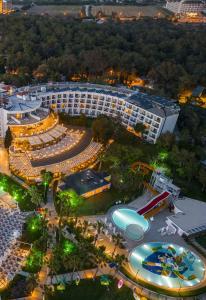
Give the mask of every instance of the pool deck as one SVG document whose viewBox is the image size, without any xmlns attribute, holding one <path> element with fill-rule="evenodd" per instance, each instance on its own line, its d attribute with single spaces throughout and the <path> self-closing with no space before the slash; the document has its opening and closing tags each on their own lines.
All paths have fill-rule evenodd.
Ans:
<svg viewBox="0 0 206 300">
<path fill-rule="evenodd" d="M 125 247 L 127 248 L 123 249 L 117 248 L 115 253 L 122 254 L 128 256 L 132 249 L 142 244 L 152 242 L 158 242 L 173 243 L 186 248 L 192 251 L 200 257 L 206 265 L 206 258 L 204 257 L 189 244 L 180 236 L 177 233 L 169 235 L 167 234 L 163 236 L 161 234 L 158 230 L 163 227 L 167 226 L 166 222 L 166 217 L 175 213 L 170 213 L 167 208 L 155 215 L 153 221 L 150 221 L 150 228 L 145 234 L 142 240 L 138 241 L 133 241 L 128 239 L 123 235 L 126 242 Z M 123 207 L 135 209 L 137 210 L 146 204 L 153 196 L 151 193 L 147 192 L 135 200 L 131 202 L 127 205 L 117 205 L 116 207 Z M 110 255 L 113 253 L 114 247 L 111 237 L 112 233 L 112 229 L 108 235 L 102 234 L 100 235 L 97 243 L 99 247 L 103 245 L 106 247 L 106 253 Z M 110 209 L 106 215 L 96 216 L 87 216 L 86 219 L 91 222 L 96 223 L 98 219 L 104 222 L 106 216 L 108 222 L 112 223 L 111 220 L 111 212 L 115 209 L 115 206 Z M 205 287 L 206 285 L 206 271 L 204 278 L 201 283 L 194 287 L 192 287 L 191 290 L 195 290 L 196 288 Z M 131 270 L 127 262 L 124 266 L 127 271 L 131 274 Z M 204 294 L 197 299 L 206 299 L 206 294 Z M 182 288 L 183 293 L 189 290 L 191 288 Z M 176 299 L 168 296 L 163 296 L 164 299 Z M 178 293 L 179 289 L 171 289 Z M 149 283 L 146 280 L 145 283 Z M 189 296 L 188 299 L 192 299 Z M 161 297 L 157 299 L 162 299 Z M 176 298 L 177 299 L 181 298 Z"/>
<path fill-rule="evenodd" d="M 174 215 L 174 212 L 168 212 L 170 211 L 166 208 L 155 216 L 153 221 L 150 221 L 150 227 L 148 231 L 144 234 L 144 239 L 138 242 L 127 240 L 127 248 L 130 250 L 139 245 L 143 243 L 152 242 L 165 242 L 174 243 L 180 245 L 180 246 L 188 248 L 194 252 L 198 255 L 200 255 L 199 253 L 180 236 L 177 234 L 178 233 L 169 235 L 167 234 L 163 236 L 161 234 L 158 230 L 163 227 L 167 226 L 166 222 L 165 222 L 167 217 L 171 215 Z M 133 201 L 127 206 L 138 209 L 145 205 L 153 196 L 150 192 L 147 192 Z"/>
</svg>

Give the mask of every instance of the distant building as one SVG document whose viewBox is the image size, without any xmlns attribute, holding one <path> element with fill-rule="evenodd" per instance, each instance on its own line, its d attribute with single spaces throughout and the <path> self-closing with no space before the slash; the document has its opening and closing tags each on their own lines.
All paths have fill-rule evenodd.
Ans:
<svg viewBox="0 0 206 300">
<path fill-rule="evenodd" d="M 81 18 L 91 18 L 92 16 L 92 11 L 91 13 L 92 7 L 91 5 L 84 5 L 81 9 L 81 10 L 80 14 Z"/>
<path fill-rule="evenodd" d="M 74 189 L 79 195 L 85 198 L 88 198 L 92 196 L 102 192 L 106 190 L 109 190 L 111 186 L 110 177 L 108 174 L 104 173 L 97 172 L 91 169 L 87 169 L 78 173 L 73 174 L 64 178 L 62 183 L 60 184 L 59 189 L 62 190 Z"/>
<path fill-rule="evenodd" d="M 167 9 L 175 14 L 198 14 L 202 12 L 206 7 L 206 5 L 204 1 L 202 0 L 179 0 L 181 1 L 175 0 L 167 0 L 166 5 L 166 9 Z"/>
<path fill-rule="evenodd" d="M 0 14 L 7 14 L 11 12 L 12 10 L 12 1 L 10 0 L 0 0 Z"/>
<path fill-rule="evenodd" d="M 206 97 L 206 87 L 201 86 L 197 86 L 192 92 L 192 96 L 193 98 L 197 98 L 201 99 L 201 97 Z"/>
</svg>

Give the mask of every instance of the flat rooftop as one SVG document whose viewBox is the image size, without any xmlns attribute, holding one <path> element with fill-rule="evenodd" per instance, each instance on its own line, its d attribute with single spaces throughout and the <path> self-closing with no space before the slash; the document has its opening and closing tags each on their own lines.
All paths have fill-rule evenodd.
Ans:
<svg viewBox="0 0 206 300">
<path fill-rule="evenodd" d="M 182 200 L 176 200 L 175 205 L 178 209 L 182 211 L 182 213 L 177 213 L 176 215 L 168 216 L 168 220 L 169 219 L 185 232 L 189 233 L 187 234 L 192 234 L 201 231 L 206 230 L 206 203 L 204 202 L 189 198 L 185 198 Z"/>
<path fill-rule="evenodd" d="M 12 112 L 16 113 L 20 112 L 19 113 L 29 112 L 34 110 L 40 107 L 41 105 L 41 101 L 39 100 L 33 100 L 29 99 L 26 100 L 18 98 L 16 95 L 14 95 L 7 98 L 7 102 L 4 106 L 4 109 L 12 113 Z"/>
<path fill-rule="evenodd" d="M 103 173 L 99 173 L 91 169 L 89 169 L 76 173 L 64 178 L 63 180 L 63 184 L 59 185 L 61 190 L 73 189 L 80 195 L 82 195 L 88 192 L 95 190 L 104 186 L 108 184 L 108 183 L 109 182 L 104 179 L 108 174 Z"/>
<path fill-rule="evenodd" d="M 33 93 L 37 90 L 40 95 L 45 95 L 49 93 L 60 93 L 68 91 L 75 92 L 95 93 L 100 94 L 107 95 L 113 97 L 117 97 L 139 107 L 149 111 L 154 114 L 163 118 L 170 115 L 177 114 L 180 109 L 175 100 L 166 98 L 161 96 L 151 95 L 137 91 L 135 91 L 123 86 L 118 87 L 114 87 L 106 85 L 102 85 L 86 83 L 78 83 L 67 82 L 63 83 L 46 84 L 41 86 L 33 86 L 25 87 L 26 91 Z M 23 91 L 23 88 L 20 90 Z"/>
</svg>

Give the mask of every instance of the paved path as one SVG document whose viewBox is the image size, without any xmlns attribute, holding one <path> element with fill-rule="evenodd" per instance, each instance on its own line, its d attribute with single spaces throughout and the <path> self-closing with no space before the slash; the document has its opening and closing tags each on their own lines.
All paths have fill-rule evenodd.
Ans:
<svg viewBox="0 0 206 300">
<path fill-rule="evenodd" d="M 57 275 L 53 276 L 48 276 L 46 281 L 45 284 L 47 285 L 54 284 L 58 284 L 63 282 L 65 283 L 73 281 L 78 278 L 83 279 L 90 279 L 95 277 L 93 276 L 100 276 L 104 274 L 110 274 L 111 271 L 110 268 L 106 267 L 102 268 L 98 268 L 100 269 L 98 271 L 97 268 L 87 270 L 79 271 L 73 273 L 73 272 L 62 274 Z"/>
</svg>

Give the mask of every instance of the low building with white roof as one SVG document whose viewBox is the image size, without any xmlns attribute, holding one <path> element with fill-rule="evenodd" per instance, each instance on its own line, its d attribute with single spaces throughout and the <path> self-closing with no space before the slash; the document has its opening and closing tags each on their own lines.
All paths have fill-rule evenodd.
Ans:
<svg viewBox="0 0 206 300">
<path fill-rule="evenodd" d="M 175 214 L 170 216 L 167 216 L 166 222 L 168 226 L 175 228 L 177 233 L 181 236 L 184 235 L 188 236 L 199 233 L 203 231 L 206 231 L 206 203 L 204 202 L 189 198 L 183 198 L 183 199 L 175 201 L 174 206 L 175 204 L 175 206 L 174 210 Z"/>
</svg>

